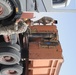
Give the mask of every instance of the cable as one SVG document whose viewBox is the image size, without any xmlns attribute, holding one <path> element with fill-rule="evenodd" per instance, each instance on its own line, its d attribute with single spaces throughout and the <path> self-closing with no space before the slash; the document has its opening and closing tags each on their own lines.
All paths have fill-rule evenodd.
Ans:
<svg viewBox="0 0 76 75">
<path fill-rule="evenodd" d="M 45 9 L 46 13 L 47 11 L 47 10 L 43 1 L 44 0 L 41 0 Z"/>
</svg>

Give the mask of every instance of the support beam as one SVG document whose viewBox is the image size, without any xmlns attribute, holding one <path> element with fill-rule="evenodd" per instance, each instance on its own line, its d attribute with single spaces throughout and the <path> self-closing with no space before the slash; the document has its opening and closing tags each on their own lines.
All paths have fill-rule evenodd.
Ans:
<svg viewBox="0 0 76 75">
<path fill-rule="evenodd" d="M 60 12 L 65 12 L 63 13 L 67 12 L 72 13 L 76 13 L 76 9 L 52 9 L 49 11 L 47 12 L 57 12 L 55 13 Z"/>
</svg>

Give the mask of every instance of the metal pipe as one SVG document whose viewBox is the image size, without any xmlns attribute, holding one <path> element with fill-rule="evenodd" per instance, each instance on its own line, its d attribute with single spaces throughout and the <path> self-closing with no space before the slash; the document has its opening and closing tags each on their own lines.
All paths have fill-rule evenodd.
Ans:
<svg viewBox="0 0 76 75">
<path fill-rule="evenodd" d="M 65 12 L 63 13 L 67 12 L 72 13 L 76 13 L 76 9 L 52 9 L 48 12 L 57 12 L 55 13 L 60 12 Z"/>
</svg>

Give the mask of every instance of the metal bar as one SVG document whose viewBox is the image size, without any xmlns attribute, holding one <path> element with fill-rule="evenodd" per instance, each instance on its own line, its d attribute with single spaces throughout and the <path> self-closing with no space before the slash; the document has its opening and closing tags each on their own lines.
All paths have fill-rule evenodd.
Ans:
<svg viewBox="0 0 76 75">
<path fill-rule="evenodd" d="M 76 13 L 76 9 L 53 9 L 53 8 L 50 10 L 46 12 L 53 12 L 58 13 L 56 12 L 60 13 L 58 12 L 63 13 Z M 24 12 L 26 12 L 25 10 Z M 40 12 L 40 11 L 39 10 L 39 12 Z M 42 12 L 42 11 L 41 10 L 41 12 Z"/>
<path fill-rule="evenodd" d="M 42 2 L 46 12 L 47 12 L 47 10 L 45 6 L 44 1 L 42 0 Z"/>
<path fill-rule="evenodd" d="M 72 13 L 76 13 L 76 9 L 52 9 L 49 11 L 47 12 L 65 12 L 63 13 L 67 12 Z"/>
<path fill-rule="evenodd" d="M 26 1 L 26 12 L 27 10 L 27 0 Z"/>
<path fill-rule="evenodd" d="M 52 1 L 53 0 L 42 0 L 44 6 L 46 10 L 44 11 L 47 12 L 51 9 L 53 4 Z"/>
</svg>

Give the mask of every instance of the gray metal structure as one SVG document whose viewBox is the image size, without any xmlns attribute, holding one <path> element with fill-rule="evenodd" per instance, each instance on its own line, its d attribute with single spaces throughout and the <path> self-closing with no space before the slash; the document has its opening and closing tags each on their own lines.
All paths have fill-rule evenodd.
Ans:
<svg viewBox="0 0 76 75">
<path fill-rule="evenodd" d="M 76 12 L 76 9 L 63 9 L 63 8 L 66 8 L 67 6 L 69 6 L 70 3 L 71 2 L 71 0 L 20 0 L 21 6 L 22 7 L 22 10 L 24 12 L 28 11 L 28 12 L 31 11 L 31 12 L 34 11 L 35 12 L 36 11 L 36 12 L 73 12 L 73 13 Z M 57 8 L 59 8 L 58 10 Z M 64 7 L 62 8 L 62 7 Z M 61 9 L 60 8 L 61 8 Z"/>
</svg>

